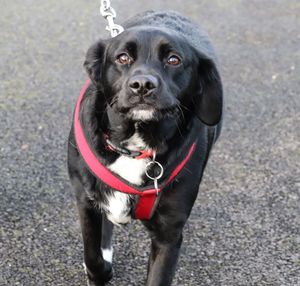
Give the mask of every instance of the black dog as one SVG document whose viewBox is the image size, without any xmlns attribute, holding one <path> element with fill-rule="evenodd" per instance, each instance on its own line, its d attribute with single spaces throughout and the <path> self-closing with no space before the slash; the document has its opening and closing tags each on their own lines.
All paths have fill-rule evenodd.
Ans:
<svg viewBox="0 0 300 286">
<path fill-rule="evenodd" d="M 171 285 L 182 241 L 182 232 L 198 193 L 199 184 L 212 147 L 220 133 L 222 114 L 222 84 L 217 68 L 215 54 L 206 34 L 194 24 L 175 12 L 147 12 L 136 16 L 124 24 L 125 32 L 112 39 L 98 41 L 88 51 L 84 65 L 91 81 L 82 92 L 77 108 L 69 139 L 68 161 L 70 178 L 75 189 L 81 224 L 84 246 L 84 257 L 88 278 L 91 285 L 102 285 L 112 277 L 112 251 L 111 240 L 113 224 L 126 224 L 133 217 L 140 219 L 149 231 L 152 242 L 148 268 L 147 286 L 164 286 Z M 91 157 L 97 163 L 89 162 Z"/>
</svg>

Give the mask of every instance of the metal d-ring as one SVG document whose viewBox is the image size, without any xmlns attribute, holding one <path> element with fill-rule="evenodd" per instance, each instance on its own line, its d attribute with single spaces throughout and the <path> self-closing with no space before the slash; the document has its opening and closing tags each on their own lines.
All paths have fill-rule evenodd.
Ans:
<svg viewBox="0 0 300 286">
<path fill-rule="evenodd" d="M 151 161 L 146 164 L 146 168 L 145 173 L 148 178 L 154 181 L 159 179 L 163 176 L 164 170 L 162 165 L 158 162 L 154 160 L 152 161 Z M 155 164 L 160 168 L 160 172 L 158 176 L 154 177 L 150 176 L 148 172 L 148 168 L 152 166 L 153 165 Z"/>
<path fill-rule="evenodd" d="M 151 180 L 153 180 L 154 184 L 154 188 L 156 189 L 156 195 L 158 195 L 158 183 L 157 181 L 162 177 L 164 173 L 164 169 L 162 165 L 158 162 L 154 160 L 152 161 L 151 161 L 147 163 L 145 173 L 147 177 Z M 158 176 L 154 177 L 150 176 L 148 172 L 148 168 L 152 166 L 153 165 L 155 164 L 160 168 L 160 172 Z"/>
</svg>

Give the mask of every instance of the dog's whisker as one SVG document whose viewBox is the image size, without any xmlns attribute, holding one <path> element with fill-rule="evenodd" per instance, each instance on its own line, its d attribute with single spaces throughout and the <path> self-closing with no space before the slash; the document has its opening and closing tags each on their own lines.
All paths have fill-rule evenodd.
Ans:
<svg viewBox="0 0 300 286">
<path fill-rule="evenodd" d="M 192 111 L 190 109 L 181 103 L 179 103 L 181 107 L 183 107 L 185 110 L 190 111 Z"/>
<path fill-rule="evenodd" d="M 183 111 L 181 107 L 181 105 L 182 104 L 178 103 L 176 105 L 180 112 L 182 119 L 185 120 L 185 117 Z"/>
<path fill-rule="evenodd" d="M 116 102 L 117 104 L 118 99 L 117 95 L 112 101 L 110 104 L 112 107 Z"/>
<path fill-rule="evenodd" d="M 182 138 L 183 138 L 183 135 L 181 131 L 177 121 L 175 121 L 176 126 L 179 133 Z"/>
<path fill-rule="evenodd" d="M 193 172 L 185 166 L 184 169 L 190 173 L 193 174 Z"/>
</svg>

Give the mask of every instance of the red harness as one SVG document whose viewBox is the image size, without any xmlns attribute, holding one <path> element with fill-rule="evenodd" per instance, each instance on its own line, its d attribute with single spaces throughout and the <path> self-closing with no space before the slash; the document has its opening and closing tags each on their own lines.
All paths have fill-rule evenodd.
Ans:
<svg viewBox="0 0 300 286">
<path fill-rule="evenodd" d="M 188 153 L 181 163 L 174 169 L 169 177 L 161 187 L 161 185 L 156 189 L 152 187 L 141 190 L 126 183 L 115 175 L 102 164 L 92 151 L 85 137 L 80 121 L 80 107 L 83 96 L 90 83 L 89 79 L 82 88 L 78 99 L 76 105 L 74 116 L 74 130 L 77 147 L 80 153 L 90 170 L 97 178 L 110 187 L 118 191 L 139 196 L 139 199 L 136 206 L 134 215 L 135 219 L 147 220 L 151 218 L 155 208 L 157 196 L 175 177 L 183 168 L 190 158 L 195 148 L 196 144 L 195 141 L 190 148 Z"/>
</svg>

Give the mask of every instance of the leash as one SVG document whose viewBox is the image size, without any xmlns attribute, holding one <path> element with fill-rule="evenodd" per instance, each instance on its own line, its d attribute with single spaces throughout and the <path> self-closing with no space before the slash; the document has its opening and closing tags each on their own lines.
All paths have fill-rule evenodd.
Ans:
<svg viewBox="0 0 300 286">
<path fill-rule="evenodd" d="M 110 32 L 111 33 L 111 37 L 115 37 L 124 31 L 124 28 L 120 25 L 114 23 L 114 19 L 116 18 L 116 11 L 111 7 L 110 0 L 101 0 L 100 7 L 100 13 L 107 21 L 108 22 L 108 26 L 106 26 L 106 30 Z"/>
</svg>

